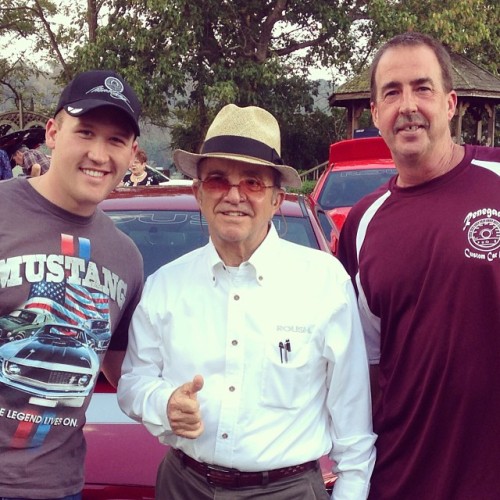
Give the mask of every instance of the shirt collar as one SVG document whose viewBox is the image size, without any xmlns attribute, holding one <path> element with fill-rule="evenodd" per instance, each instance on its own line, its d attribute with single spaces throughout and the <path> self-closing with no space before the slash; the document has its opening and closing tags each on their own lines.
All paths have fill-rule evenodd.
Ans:
<svg viewBox="0 0 500 500">
<path fill-rule="evenodd" d="M 280 240 L 274 225 L 270 222 L 270 227 L 268 233 L 263 241 L 247 262 L 255 271 L 255 279 L 258 284 L 264 286 L 266 282 L 266 278 L 269 278 L 275 258 L 279 253 L 278 247 Z M 223 271 L 225 266 L 210 238 L 209 242 L 206 247 L 208 262 L 211 270 L 213 286 L 217 286 L 217 274 Z"/>
</svg>

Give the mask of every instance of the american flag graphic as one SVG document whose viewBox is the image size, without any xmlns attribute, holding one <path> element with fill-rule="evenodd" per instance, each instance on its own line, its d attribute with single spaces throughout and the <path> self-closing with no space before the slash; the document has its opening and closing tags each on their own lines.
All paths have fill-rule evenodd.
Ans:
<svg viewBox="0 0 500 500">
<path fill-rule="evenodd" d="M 88 289 L 80 285 L 65 282 L 57 283 L 42 281 L 32 285 L 28 299 L 25 304 L 25 308 L 41 309 L 50 313 L 62 321 L 69 324 L 78 325 L 88 319 L 100 318 L 109 320 L 109 299 L 104 293 Z"/>
<path fill-rule="evenodd" d="M 104 293 L 87 289 L 83 286 L 70 283 L 66 281 L 58 283 L 42 281 L 32 285 L 28 300 L 25 304 L 25 308 L 43 309 L 62 321 L 69 324 L 78 325 L 89 319 L 102 319 L 109 320 L 109 299 Z M 91 244 L 89 239 L 61 233 L 61 251 L 63 255 L 77 256 L 89 262 L 91 251 Z"/>
</svg>

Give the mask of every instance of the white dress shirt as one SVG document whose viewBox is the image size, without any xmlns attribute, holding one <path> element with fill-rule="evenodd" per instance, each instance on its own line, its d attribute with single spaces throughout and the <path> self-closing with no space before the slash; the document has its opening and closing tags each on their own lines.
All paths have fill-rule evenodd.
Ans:
<svg viewBox="0 0 500 500">
<path fill-rule="evenodd" d="M 162 442 L 179 449 L 199 461 L 247 471 L 262 471 L 300 464 L 328 454 L 337 464 L 334 471 L 339 475 L 332 498 L 358 500 L 366 498 L 375 458 L 367 357 L 352 284 L 340 263 L 329 254 L 281 240 L 272 224 L 268 235 L 249 260 L 235 269 L 227 269 L 211 243 L 162 267 L 147 280 L 141 301 L 132 320 L 129 342 L 118 390 L 119 405 L 126 414 L 142 423 Z M 205 430 L 198 439 L 191 440 L 173 435 L 166 414 L 167 403 L 175 388 L 192 380 L 197 373 L 202 375 L 206 383 L 198 395 Z"/>
</svg>

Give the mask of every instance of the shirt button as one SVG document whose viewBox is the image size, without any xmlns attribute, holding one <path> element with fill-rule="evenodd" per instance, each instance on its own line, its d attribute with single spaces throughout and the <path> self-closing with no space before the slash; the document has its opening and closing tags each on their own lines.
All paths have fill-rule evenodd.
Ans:
<svg viewBox="0 0 500 500">
<path fill-rule="evenodd" d="M 232 340 L 232 342 L 231 342 L 233 346 L 237 346 L 238 345 L 238 341 L 236 340 Z"/>
<path fill-rule="evenodd" d="M 227 433 L 223 433 L 221 437 L 224 439 L 227 439 L 228 438 L 228 434 Z"/>
<path fill-rule="evenodd" d="M 234 392 L 235 391 L 235 387 L 234 386 L 230 386 L 229 389 L 230 392 Z"/>
<path fill-rule="evenodd" d="M 238 301 L 240 298 L 240 296 L 239 295 L 235 295 L 234 298 L 234 300 Z"/>
<path fill-rule="evenodd" d="M 260 275 L 258 278 L 259 281 L 262 281 L 263 279 L 262 275 L 261 277 Z"/>
</svg>

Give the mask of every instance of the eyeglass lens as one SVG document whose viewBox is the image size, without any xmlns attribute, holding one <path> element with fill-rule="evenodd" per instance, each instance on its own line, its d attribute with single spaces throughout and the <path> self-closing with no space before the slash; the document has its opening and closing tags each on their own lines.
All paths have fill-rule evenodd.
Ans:
<svg viewBox="0 0 500 500">
<path fill-rule="evenodd" d="M 253 193 L 258 193 L 263 191 L 267 188 L 275 187 L 266 185 L 261 181 L 253 178 L 243 179 L 237 184 L 231 184 L 226 177 L 211 177 L 201 181 L 206 189 L 210 191 L 227 193 L 232 187 L 237 187 L 239 191 L 246 194 Z"/>
</svg>

